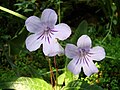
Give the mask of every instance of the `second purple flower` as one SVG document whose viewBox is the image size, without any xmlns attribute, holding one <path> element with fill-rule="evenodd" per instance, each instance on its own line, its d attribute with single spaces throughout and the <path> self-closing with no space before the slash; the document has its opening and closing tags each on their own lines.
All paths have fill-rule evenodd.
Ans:
<svg viewBox="0 0 120 90">
<path fill-rule="evenodd" d="M 86 35 L 82 35 L 78 40 L 77 42 L 77 46 L 76 46 L 72 44 L 67 44 L 65 49 L 65 53 L 68 58 L 72 59 L 68 65 L 69 66 L 67 66 L 70 71 L 74 74 L 75 74 L 75 75 L 80 73 L 81 72 L 81 68 L 83 68 L 83 70 L 86 76 L 90 76 L 91 74 L 99 72 L 98 71 L 98 70 L 93 61 L 93 60 L 98 61 L 100 61 L 105 58 L 105 52 L 104 48 L 103 48 L 99 46 L 98 46 L 91 48 L 92 44 L 90 37 Z"/>
</svg>

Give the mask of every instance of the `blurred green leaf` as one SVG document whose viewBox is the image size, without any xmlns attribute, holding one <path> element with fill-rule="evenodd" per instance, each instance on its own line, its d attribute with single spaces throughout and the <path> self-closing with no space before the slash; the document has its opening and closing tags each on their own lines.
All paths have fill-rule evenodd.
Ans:
<svg viewBox="0 0 120 90">
<path fill-rule="evenodd" d="M 36 0 L 31 0 L 33 1 L 23 1 L 15 4 L 13 5 L 18 6 L 18 9 L 16 11 L 22 10 L 22 11 L 26 12 L 33 11 L 35 6 L 34 4 Z"/>
<path fill-rule="evenodd" d="M 24 26 L 21 31 L 16 35 L 14 37 L 10 42 L 10 54 L 14 54 L 12 55 L 18 54 L 22 49 L 23 51 L 23 46 L 25 42 L 25 40 L 28 34 L 27 30 L 26 30 Z"/>
<path fill-rule="evenodd" d="M 86 20 L 83 20 L 79 25 L 76 30 L 74 35 L 71 40 L 73 42 L 71 43 L 76 43 L 79 37 L 84 34 L 87 34 L 88 24 Z"/>
<path fill-rule="evenodd" d="M 117 25 L 117 20 L 115 18 L 113 21 L 114 25 Z"/>
<path fill-rule="evenodd" d="M 113 11 L 113 14 L 117 9 L 117 8 L 114 2 L 111 7 Z"/>
<path fill-rule="evenodd" d="M 52 90 L 52 86 L 46 82 L 42 79 L 35 78 L 22 77 L 18 78 L 16 81 L 10 82 L 6 82 L 0 83 L 0 88 L 5 89 L 9 89 L 22 90 Z"/>
</svg>

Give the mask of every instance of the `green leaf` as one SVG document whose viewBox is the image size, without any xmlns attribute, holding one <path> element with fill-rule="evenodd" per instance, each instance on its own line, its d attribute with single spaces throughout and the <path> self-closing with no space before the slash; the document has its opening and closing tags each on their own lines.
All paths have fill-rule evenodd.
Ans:
<svg viewBox="0 0 120 90">
<path fill-rule="evenodd" d="M 85 90 L 103 90 L 101 87 L 95 84 L 91 85 L 84 81 L 83 81 L 80 87 L 81 88 L 83 88 Z"/>
<path fill-rule="evenodd" d="M 112 22 L 115 24 L 113 25 L 117 25 L 117 20 L 115 18 Z"/>
<path fill-rule="evenodd" d="M 84 34 L 87 34 L 88 24 L 86 20 L 83 20 L 79 25 L 76 30 L 74 35 L 71 40 L 73 44 L 74 43 L 75 44 L 80 36 Z"/>
<path fill-rule="evenodd" d="M 103 90 L 100 86 L 96 85 L 91 85 L 86 82 L 87 81 L 79 80 L 73 80 L 75 81 L 71 81 L 65 88 L 65 90 Z"/>
<path fill-rule="evenodd" d="M 34 11 L 32 9 L 25 9 L 24 12 Z"/>
<path fill-rule="evenodd" d="M 19 78 L 15 81 L 10 82 L 0 83 L 0 88 L 5 89 L 9 89 L 22 90 L 52 90 L 52 86 L 42 79 L 35 78 L 21 77 Z"/>
<path fill-rule="evenodd" d="M 65 77 L 65 85 L 68 85 L 69 82 L 73 81 L 78 79 L 78 75 L 75 75 L 72 73 L 67 69 L 66 68 Z"/>
<path fill-rule="evenodd" d="M 61 74 L 58 78 L 58 85 L 62 85 L 64 83 L 65 77 L 65 73 Z"/>
</svg>

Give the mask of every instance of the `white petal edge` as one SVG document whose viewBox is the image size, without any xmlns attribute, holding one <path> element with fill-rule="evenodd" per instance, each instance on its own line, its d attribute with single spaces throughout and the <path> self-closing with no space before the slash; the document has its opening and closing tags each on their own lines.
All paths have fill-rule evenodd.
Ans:
<svg viewBox="0 0 120 90">
<path fill-rule="evenodd" d="M 92 59 L 96 61 L 100 61 L 105 58 L 105 51 L 103 47 L 97 46 L 95 47 L 94 47 L 91 49 L 90 50 L 89 54 Z"/>
<path fill-rule="evenodd" d="M 91 48 L 92 44 L 92 42 L 89 36 L 85 35 L 83 35 L 78 39 L 77 44 L 77 46 L 84 49 L 85 48 Z"/>
<path fill-rule="evenodd" d="M 39 39 L 36 38 L 40 37 L 36 34 L 31 34 L 33 35 L 28 36 L 25 42 L 26 43 L 26 47 L 30 52 L 33 51 L 38 50 L 36 49 L 40 48 L 41 45 L 43 41 Z"/>
<path fill-rule="evenodd" d="M 44 28 L 40 20 L 41 19 L 35 16 L 29 16 L 31 17 L 27 18 L 26 22 L 25 20 L 25 25 L 28 31 L 32 33 L 37 33 L 42 31 L 43 33 Z"/>
<path fill-rule="evenodd" d="M 83 70 L 85 74 L 85 75 L 89 77 L 91 74 L 99 72 L 98 71 L 98 69 L 90 58 L 88 58 L 85 62 L 84 60 L 83 66 Z M 88 61 L 88 59 L 89 59 L 89 60 Z M 86 61 L 87 61 L 87 62 L 86 63 Z"/>
<path fill-rule="evenodd" d="M 53 28 L 54 24 L 55 25 L 57 21 L 57 15 L 55 11 L 51 9 L 45 9 L 42 13 L 41 17 L 41 21 L 45 23 L 49 28 Z"/>
<path fill-rule="evenodd" d="M 49 57 L 56 56 L 58 53 L 58 55 L 63 54 L 64 54 L 64 50 L 62 46 L 58 43 L 56 39 L 52 39 L 51 38 L 50 43 L 46 42 L 43 43 L 43 51 L 46 57 L 47 56 L 51 56 Z"/>
<path fill-rule="evenodd" d="M 67 67 L 69 71 L 70 71 L 75 75 L 79 74 L 81 71 L 82 64 L 80 62 L 79 57 L 77 57 L 75 58 L 69 62 L 68 66 Z"/>
<path fill-rule="evenodd" d="M 72 44 L 67 44 L 65 48 L 65 55 L 69 58 L 73 58 L 77 56 L 79 56 L 79 54 L 78 47 Z"/>
<path fill-rule="evenodd" d="M 61 24 L 55 25 L 54 30 L 58 32 L 53 33 L 55 34 L 55 38 L 58 38 L 60 40 L 64 40 L 68 38 L 71 34 L 71 29 L 68 25 L 64 23 L 59 23 Z"/>
</svg>

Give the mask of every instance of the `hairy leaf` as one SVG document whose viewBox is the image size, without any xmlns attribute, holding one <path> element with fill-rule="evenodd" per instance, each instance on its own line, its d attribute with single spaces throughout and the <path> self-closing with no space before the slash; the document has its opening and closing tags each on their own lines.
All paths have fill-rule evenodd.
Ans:
<svg viewBox="0 0 120 90">
<path fill-rule="evenodd" d="M 17 79 L 15 80 L 17 81 L 6 82 L 0 83 L 0 88 L 5 89 L 9 89 L 22 90 L 52 90 L 52 86 L 46 82 L 42 79 L 35 78 L 21 77 Z"/>
</svg>

